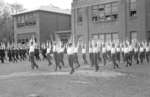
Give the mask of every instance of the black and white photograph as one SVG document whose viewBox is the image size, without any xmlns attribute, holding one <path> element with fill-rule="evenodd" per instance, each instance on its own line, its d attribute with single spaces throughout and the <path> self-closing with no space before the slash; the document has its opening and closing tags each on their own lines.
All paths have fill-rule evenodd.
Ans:
<svg viewBox="0 0 150 97">
<path fill-rule="evenodd" d="M 0 0 L 0 97 L 150 97 L 150 0 Z"/>
</svg>

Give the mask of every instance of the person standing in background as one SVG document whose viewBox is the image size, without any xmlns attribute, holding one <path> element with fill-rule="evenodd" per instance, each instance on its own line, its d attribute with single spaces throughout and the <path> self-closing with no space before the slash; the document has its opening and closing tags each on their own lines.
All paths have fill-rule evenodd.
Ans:
<svg viewBox="0 0 150 97">
<path fill-rule="evenodd" d="M 34 56 L 35 56 L 35 49 L 36 43 L 33 37 L 30 41 L 29 46 L 29 56 L 31 64 L 31 68 L 34 69 L 36 68 L 37 69 L 40 67 L 36 64 Z"/>
</svg>

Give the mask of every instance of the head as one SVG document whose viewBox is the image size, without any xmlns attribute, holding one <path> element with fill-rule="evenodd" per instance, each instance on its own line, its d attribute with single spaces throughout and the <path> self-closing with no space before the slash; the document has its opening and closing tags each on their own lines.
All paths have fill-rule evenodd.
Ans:
<svg viewBox="0 0 150 97">
<path fill-rule="evenodd" d="M 69 43 L 69 47 L 73 46 L 72 45 L 72 43 Z"/>
<path fill-rule="evenodd" d="M 31 42 L 31 45 L 33 45 L 33 42 Z"/>
</svg>

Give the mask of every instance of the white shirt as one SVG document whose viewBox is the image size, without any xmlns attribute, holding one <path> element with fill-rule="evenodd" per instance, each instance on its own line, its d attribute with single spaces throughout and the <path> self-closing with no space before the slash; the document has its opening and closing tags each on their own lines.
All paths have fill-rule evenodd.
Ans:
<svg viewBox="0 0 150 97">
<path fill-rule="evenodd" d="M 29 53 L 34 52 L 35 48 L 34 44 L 33 46 L 32 44 L 29 49 Z"/>
<path fill-rule="evenodd" d="M 132 46 L 129 46 L 129 51 L 132 51 L 133 50 Z"/>
<path fill-rule="evenodd" d="M 53 52 L 56 52 L 56 46 L 53 46 Z"/>
<path fill-rule="evenodd" d="M 116 49 L 118 53 L 119 51 L 120 53 L 121 49 L 119 47 Z"/>
<path fill-rule="evenodd" d="M 78 53 L 78 47 L 75 47 L 74 49 L 74 53 Z"/>
<path fill-rule="evenodd" d="M 84 53 L 86 53 L 86 49 L 84 48 L 82 48 L 82 53 L 86 54 Z"/>
<path fill-rule="evenodd" d="M 90 54 L 91 52 L 92 54 L 93 50 L 90 46 L 89 51 Z"/>
<path fill-rule="evenodd" d="M 67 50 L 67 54 L 69 55 L 73 54 L 73 49 L 74 51 L 73 47 L 68 47 Z"/>
<path fill-rule="evenodd" d="M 113 48 L 111 50 L 111 54 L 115 54 L 116 50 L 117 49 Z"/>
<path fill-rule="evenodd" d="M 111 51 L 111 46 L 107 46 L 107 51 Z"/>
<path fill-rule="evenodd" d="M 138 48 L 134 48 L 134 51 L 137 52 L 138 52 Z"/>
<path fill-rule="evenodd" d="M 129 48 L 127 47 L 124 48 L 124 53 L 128 53 L 129 52 Z"/>
<path fill-rule="evenodd" d="M 51 49 L 52 48 L 47 48 L 47 54 L 50 53 Z"/>
<path fill-rule="evenodd" d="M 122 47 L 121 50 L 121 52 L 124 52 L 124 47 Z"/>
<path fill-rule="evenodd" d="M 102 53 L 106 53 L 106 48 L 104 46 L 102 49 Z"/>
<path fill-rule="evenodd" d="M 150 51 L 150 47 L 148 46 L 146 46 L 146 52 L 149 52 Z"/>
<path fill-rule="evenodd" d="M 93 53 L 98 53 L 98 47 L 93 47 Z"/>
<path fill-rule="evenodd" d="M 140 47 L 140 52 L 144 52 L 144 48 L 142 47 Z"/>
<path fill-rule="evenodd" d="M 60 53 L 64 52 L 64 48 L 58 47 L 56 51 L 59 53 Z"/>
</svg>

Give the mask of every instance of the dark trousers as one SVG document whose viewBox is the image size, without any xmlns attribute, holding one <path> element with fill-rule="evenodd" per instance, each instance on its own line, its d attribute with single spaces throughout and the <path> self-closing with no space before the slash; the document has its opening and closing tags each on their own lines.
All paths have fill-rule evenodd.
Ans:
<svg viewBox="0 0 150 97">
<path fill-rule="evenodd" d="M 102 61 L 101 54 L 102 53 L 98 52 L 98 61 L 101 62 Z"/>
<path fill-rule="evenodd" d="M 132 65 L 130 59 L 130 54 L 128 53 L 125 54 L 125 59 L 126 65 L 127 67 Z"/>
<path fill-rule="evenodd" d="M 35 69 L 38 69 L 38 65 L 36 64 L 34 56 L 35 56 L 33 51 L 32 53 L 31 51 L 30 56 L 31 68 L 33 69 L 37 68 Z"/>
<path fill-rule="evenodd" d="M 76 52 L 74 55 L 74 62 L 76 65 L 77 63 L 79 67 L 80 65 L 78 58 L 78 54 Z"/>
<path fill-rule="evenodd" d="M 86 57 L 86 54 L 84 52 L 82 56 L 83 58 L 84 64 L 88 64 Z"/>
<path fill-rule="evenodd" d="M 73 67 L 74 59 L 73 61 L 74 56 L 75 55 L 72 54 L 68 55 L 68 62 L 71 69 L 71 72 L 74 72 L 74 65 Z"/>
<path fill-rule="evenodd" d="M 103 57 L 103 61 L 105 67 L 107 59 L 107 54 L 105 53 L 103 53 L 102 55 Z"/>
<path fill-rule="evenodd" d="M 55 71 L 57 71 L 58 66 L 60 70 L 61 69 L 60 62 L 60 57 L 59 53 L 55 52 L 54 53 L 54 57 L 56 66 Z"/>
<path fill-rule="evenodd" d="M 93 53 L 93 56 L 95 69 L 97 72 L 99 70 L 98 61 L 98 53 Z"/>
<path fill-rule="evenodd" d="M 111 51 L 107 51 L 106 55 L 107 53 L 107 59 L 111 60 Z"/>
<path fill-rule="evenodd" d="M 5 56 L 5 52 L 6 51 L 2 50 L 0 52 L 0 57 L 1 63 L 4 63 Z"/>
<path fill-rule="evenodd" d="M 0 56 L 1 63 L 4 63 L 4 56 Z"/>
<path fill-rule="evenodd" d="M 49 66 L 52 65 L 51 59 L 52 60 L 50 53 L 48 53 L 47 56 L 48 64 Z"/>
<path fill-rule="evenodd" d="M 93 53 L 89 53 L 89 57 L 91 65 L 92 66 L 94 66 L 94 62 Z"/>
<path fill-rule="evenodd" d="M 126 57 L 124 52 L 120 53 L 122 54 L 122 61 L 125 62 L 126 61 Z"/>
<path fill-rule="evenodd" d="M 64 66 L 65 66 L 64 61 L 64 52 L 60 52 L 62 53 L 59 53 L 59 57 L 60 63 Z"/>
<path fill-rule="evenodd" d="M 117 62 L 117 54 L 115 53 L 111 55 L 112 62 L 115 70 L 115 68 L 119 68 L 119 66 Z"/>
<path fill-rule="evenodd" d="M 115 53 L 117 54 L 117 59 L 120 64 L 121 57 L 120 59 L 120 52 Z"/>
<path fill-rule="evenodd" d="M 139 52 L 134 52 L 134 59 L 136 62 L 136 64 L 139 64 Z"/>
<path fill-rule="evenodd" d="M 13 50 L 12 54 L 12 58 L 13 62 L 17 62 L 16 54 Z"/>
<path fill-rule="evenodd" d="M 130 67 L 132 64 L 132 60 L 133 62 L 132 58 L 133 60 L 133 54 L 132 50 L 129 54 L 129 55 Z"/>
<path fill-rule="evenodd" d="M 149 62 L 150 52 L 146 52 L 146 58 L 148 64 Z"/>
<path fill-rule="evenodd" d="M 35 55 L 36 59 L 36 60 L 40 61 L 41 59 L 40 60 L 40 55 L 38 54 Z"/>
<path fill-rule="evenodd" d="M 142 65 L 145 58 L 145 53 L 144 52 L 140 52 L 140 62 Z"/>
<path fill-rule="evenodd" d="M 9 62 L 13 61 L 12 60 L 12 56 L 10 55 L 7 57 L 9 58 Z"/>
</svg>

